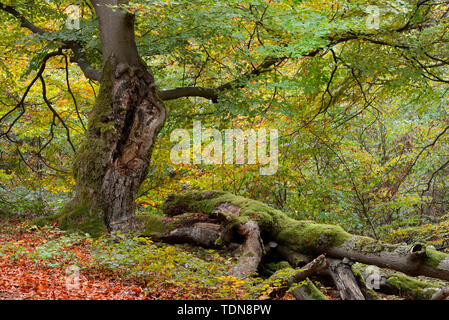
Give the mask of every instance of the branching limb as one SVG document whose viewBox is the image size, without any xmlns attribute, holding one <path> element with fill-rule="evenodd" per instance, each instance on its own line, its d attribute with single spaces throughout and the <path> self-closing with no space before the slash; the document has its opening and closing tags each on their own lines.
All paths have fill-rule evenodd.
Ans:
<svg viewBox="0 0 449 320">
<path fill-rule="evenodd" d="M 41 66 L 36 75 L 31 82 L 27 87 L 21 99 L 15 107 L 2 116 L 0 118 L 0 122 L 1 122 L 18 109 L 22 109 L 20 113 L 13 121 L 9 126 L 6 132 L 0 134 L 0 138 L 9 134 L 13 127 L 22 116 L 25 112 L 25 107 L 24 103 L 27 96 L 29 92 L 35 83 L 42 75 L 46 67 L 46 63 L 50 58 L 55 56 L 62 55 L 62 49 L 48 54 L 44 57 L 43 62 Z"/>
<path fill-rule="evenodd" d="M 329 267 L 328 261 L 325 257 L 325 255 L 321 255 L 305 266 L 295 271 L 292 275 L 285 279 L 284 272 L 282 270 L 277 272 L 270 277 L 267 282 L 273 289 L 270 293 L 271 298 L 275 297 L 279 298 L 285 295 L 288 289 L 301 282 L 305 280 L 312 275 L 319 272 L 324 271 Z"/>
<path fill-rule="evenodd" d="M 89 63 L 84 51 L 82 47 L 78 42 L 70 41 L 60 41 L 64 43 L 64 49 L 71 49 L 74 54 L 73 58 L 71 60 L 77 63 L 80 67 L 86 77 L 86 78 L 97 81 L 100 81 L 101 77 L 101 71 L 97 70 Z M 0 3 L 0 9 L 10 14 L 16 18 L 21 22 L 21 27 L 25 28 L 36 34 L 41 35 L 48 34 L 50 33 L 32 23 L 14 8 L 14 7 Z"/>
<path fill-rule="evenodd" d="M 71 140 L 70 133 L 70 131 L 64 120 L 62 118 L 53 107 L 51 103 L 48 99 L 46 93 L 46 85 L 42 75 L 39 77 L 42 85 L 42 95 L 45 102 L 47 106 L 56 118 L 59 120 L 66 131 L 67 140 L 72 148 L 73 152 L 77 152 Z"/>
<path fill-rule="evenodd" d="M 81 117 L 79 110 L 77 101 L 71 89 L 69 78 L 69 67 L 68 60 L 66 55 L 64 55 L 65 62 L 66 80 L 67 88 L 71 96 L 74 103 L 77 116 L 85 132 L 87 130 Z"/>
</svg>

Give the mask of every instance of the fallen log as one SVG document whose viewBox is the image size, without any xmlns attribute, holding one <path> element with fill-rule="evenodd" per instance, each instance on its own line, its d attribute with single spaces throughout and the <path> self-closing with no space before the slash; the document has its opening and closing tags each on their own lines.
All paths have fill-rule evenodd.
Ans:
<svg viewBox="0 0 449 320">
<path fill-rule="evenodd" d="M 314 284 L 311 280 L 307 278 L 304 282 L 299 285 L 292 290 L 292 293 L 296 300 L 328 300 L 328 299 Z"/>
<path fill-rule="evenodd" d="M 324 255 L 322 255 L 317 258 L 305 266 L 301 268 L 296 270 L 289 268 L 281 270 L 273 274 L 265 283 L 269 285 L 272 289 L 270 293 L 270 297 L 275 298 L 273 297 L 279 298 L 283 297 L 288 290 L 295 285 L 305 280 L 312 275 L 319 272 L 327 270 L 329 266 L 328 262 Z M 298 291 L 297 293 L 301 292 L 306 289 L 304 288 Z M 303 292 L 304 294 L 307 292 Z"/>
<path fill-rule="evenodd" d="M 444 288 L 445 284 L 440 281 L 428 279 L 424 280 L 407 276 L 390 270 L 382 269 L 372 266 L 362 268 L 358 268 L 358 269 L 363 277 L 366 285 L 374 291 L 390 295 L 394 295 L 409 299 L 418 300 L 430 300 L 434 297 L 440 297 L 436 294 L 444 295 Z"/>
<path fill-rule="evenodd" d="M 328 271 L 332 278 L 340 294 L 342 300 L 365 300 L 365 298 L 361 291 L 354 275 L 352 271 L 351 265 L 347 259 L 342 260 L 332 259 L 329 266 Z"/>
<path fill-rule="evenodd" d="M 174 217 L 186 213 L 192 212 L 201 214 L 210 219 L 217 219 L 222 229 L 234 230 L 238 227 L 252 221 L 258 225 L 264 243 L 271 241 L 302 255 L 315 256 L 322 254 L 338 259 L 348 259 L 370 265 L 393 269 L 413 276 L 422 275 L 445 280 L 449 280 L 449 255 L 418 243 L 413 245 L 389 244 L 366 237 L 349 234 L 340 227 L 335 225 L 319 224 L 312 221 L 300 221 L 292 219 L 282 212 L 263 203 L 221 191 L 208 191 L 204 192 L 191 192 L 184 194 L 169 196 L 163 207 L 164 213 L 169 217 Z M 223 245 L 226 245 L 227 240 L 217 233 L 217 241 Z"/>
</svg>

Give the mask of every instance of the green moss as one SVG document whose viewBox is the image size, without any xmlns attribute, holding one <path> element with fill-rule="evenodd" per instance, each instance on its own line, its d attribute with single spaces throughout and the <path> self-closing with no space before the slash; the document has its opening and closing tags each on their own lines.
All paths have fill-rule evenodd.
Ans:
<svg viewBox="0 0 449 320">
<path fill-rule="evenodd" d="M 314 284 L 310 279 L 307 279 L 299 285 L 292 289 L 294 290 L 296 288 L 302 287 L 307 295 L 311 297 L 314 300 L 328 300 L 328 299 Z"/>
<path fill-rule="evenodd" d="M 322 245 L 327 246 L 341 246 L 345 241 L 350 240 L 352 236 L 346 232 L 340 227 L 335 225 L 330 225 L 320 224 L 308 221 L 298 221 L 285 217 L 283 222 L 280 218 L 279 224 L 282 228 L 277 234 L 276 239 L 282 244 L 290 246 L 292 249 L 305 254 L 313 254 L 318 247 Z"/>
<path fill-rule="evenodd" d="M 354 276 L 358 282 L 361 286 L 366 287 L 365 279 L 364 278 L 362 274 L 355 264 L 351 267 Z"/>
<path fill-rule="evenodd" d="M 110 61 L 107 61 L 104 67 L 100 90 L 89 117 L 88 138 L 82 142 L 80 147 L 76 155 L 73 166 L 73 173 L 78 187 L 83 197 L 90 193 L 90 189 L 96 190 L 101 187 L 102 179 L 108 167 L 108 159 L 107 154 L 115 140 L 111 92 L 112 92 L 112 66 Z"/>
<path fill-rule="evenodd" d="M 224 243 L 223 239 L 220 237 L 215 241 L 215 245 L 220 246 L 222 246 Z"/>
<path fill-rule="evenodd" d="M 437 268 L 440 263 L 442 260 L 447 259 L 449 258 L 449 255 L 445 253 L 436 250 L 432 248 L 426 247 L 426 257 L 425 264 L 430 267 Z"/>
<path fill-rule="evenodd" d="M 104 222 L 100 217 L 100 212 L 92 209 L 87 206 L 78 205 L 70 202 L 63 211 L 59 220 L 58 224 L 61 229 L 73 232 L 78 232 L 80 231 L 86 233 L 95 238 L 107 233 L 107 230 L 105 226 Z"/>
<path fill-rule="evenodd" d="M 287 268 L 291 268 L 290 264 L 286 261 L 282 261 L 278 262 L 273 262 L 266 265 L 269 270 L 274 273 L 275 272 L 279 270 L 285 269 Z"/>
<path fill-rule="evenodd" d="M 113 68 L 112 64 L 109 59 L 105 64 L 99 93 L 95 101 L 89 121 L 89 134 L 97 135 L 102 131 L 100 130 L 114 125 L 114 123 L 110 121 L 112 109 L 112 90 L 113 86 L 112 79 Z"/>
<path fill-rule="evenodd" d="M 150 214 L 146 215 L 139 215 L 136 217 L 144 222 L 144 227 L 141 232 L 141 236 L 145 236 L 157 238 L 161 236 L 166 230 L 167 229 L 164 223 L 164 219 L 162 216 L 153 214 Z"/>
<path fill-rule="evenodd" d="M 38 226 L 44 226 L 51 225 L 61 217 L 61 214 L 58 214 L 54 215 L 36 218 L 31 221 L 32 224 Z"/>
<path fill-rule="evenodd" d="M 431 283 L 418 280 L 411 277 L 406 276 L 402 274 L 395 274 L 387 280 L 387 284 L 391 285 L 398 290 L 403 294 L 409 295 L 418 300 L 429 300 L 435 292 L 436 293 L 441 287 L 441 285 L 435 283 Z"/>
<path fill-rule="evenodd" d="M 354 238 L 354 247 L 359 250 L 363 252 L 377 253 L 382 251 L 386 249 L 385 248 L 384 245 L 380 242 L 368 237 L 358 236 Z"/>
</svg>

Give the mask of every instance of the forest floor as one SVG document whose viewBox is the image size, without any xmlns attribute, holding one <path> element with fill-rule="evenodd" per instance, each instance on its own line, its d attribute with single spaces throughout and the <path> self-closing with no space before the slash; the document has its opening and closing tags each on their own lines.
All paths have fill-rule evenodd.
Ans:
<svg viewBox="0 0 449 320">
<path fill-rule="evenodd" d="M 108 238 L 93 239 L 87 236 L 65 233 L 55 226 L 39 227 L 33 225 L 29 220 L 22 218 L 0 216 L 0 300 L 156 300 L 255 299 L 254 289 L 263 279 L 257 278 L 242 280 L 229 276 L 230 270 L 237 261 L 228 253 L 182 245 L 156 244 L 144 239 L 113 241 Z M 321 286 L 320 290 L 331 300 L 340 300 L 339 295 L 335 288 Z M 281 300 L 294 300 L 293 296 L 288 293 Z M 390 300 L 388 296 L 380 294 L 383 299 Z"/>
<path fill-rule="evenodd" d="M 217 299 L 251 299 L 247 289 L 252 283 L 226 276 L 234 261 L 228 256 L 223 256 L 211 250 L 163 245 L 149 244 L 144 251 L 141 244 L 135 247 L 135 242 L 121 243 L 112 243 L 104 239 L 96 240 L 86 237 L 66 234 L 55 227 L 35 227 L 24 219 L 0 217 L 0 300 L 131 300 Z M 293 299 L 288 295 L 282 299 Z M 135 264 L 129 264 L 132 259 Z M 131 270 L 138 270 L 133 274 Z"/>
</svg>

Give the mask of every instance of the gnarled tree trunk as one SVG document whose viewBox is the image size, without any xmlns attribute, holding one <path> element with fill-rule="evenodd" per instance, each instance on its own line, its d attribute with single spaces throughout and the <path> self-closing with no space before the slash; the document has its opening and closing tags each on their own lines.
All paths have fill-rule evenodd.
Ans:
<svg viewBox="0 0 449 320">
<path fill-rule="evenodd" d="M 92 1 L 96 11 L 100 27 L 104 65 L 100 91 L 90 115 L 87 139 L 83 143 L 77 155 L 74 166 L 74 176 L 76 180 L 76 196 L 67 207 L 60 221 L 60 225 L 66 229 L 77 228 L 96 235 L 106 228 L 109 232 L 133 230 L 138 226 L 135 217 L 135 198 L 139 187 L 146 176 L 154 140 L 165 119 L 165 107 L 157 95 L 153 75 L 138 55 L 134 32 L 134 16 L 118 8 L 110 8 L 124 2 L 111 0 L 101 1 Z"/>
</svg>

